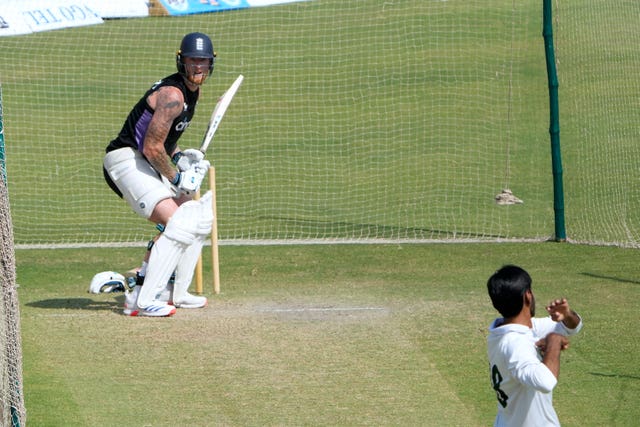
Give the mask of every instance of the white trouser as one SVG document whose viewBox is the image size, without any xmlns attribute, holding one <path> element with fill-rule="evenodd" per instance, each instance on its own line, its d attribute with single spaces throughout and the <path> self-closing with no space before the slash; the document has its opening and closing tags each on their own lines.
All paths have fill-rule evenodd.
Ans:
<svg viewBox="0 0 640 427">
<path fill-rule="evenodd" d="M 159 202 L 165 199 L 172 198 L 177 196 L 175 188 L 155 170 L 139 151 L 132 148 L 123 148 L 109 152 L 105 156 L 103 162 L 104 167 L 111 178 L 123 195 L 123 197 L 135 212 L 143 217 L 148 219 Z"/>
</svg>

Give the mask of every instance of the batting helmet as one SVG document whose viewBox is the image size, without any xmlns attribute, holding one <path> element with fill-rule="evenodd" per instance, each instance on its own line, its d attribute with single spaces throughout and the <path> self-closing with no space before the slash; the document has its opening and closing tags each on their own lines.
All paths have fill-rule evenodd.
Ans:
<svg viewBox="0 0 640 427">
<path fill-rule="evenodd" d="M 185 75 L 186 73 L 185 65 L 182 59 L 186 57 L 199 58 L 205 58 L 210 59 L 209 74 L 213 71 L 214 63 L 216 55 L 214 51 L 213 45 L 209 37 L 205 34 L 197 32 L 186 34 L 183 38 L 179 49 L 176 55 L 176 63 L 179 74 Z"/>
<path fill-rule="evenodd" d="M 94 294 L 114 292 L 120 292 L 125 290 L 125 279 L 123 275 L 113 271 L 105 271 L 96 274 L 91 281 L 89 288 L 89 292 Z"/>
</svg>

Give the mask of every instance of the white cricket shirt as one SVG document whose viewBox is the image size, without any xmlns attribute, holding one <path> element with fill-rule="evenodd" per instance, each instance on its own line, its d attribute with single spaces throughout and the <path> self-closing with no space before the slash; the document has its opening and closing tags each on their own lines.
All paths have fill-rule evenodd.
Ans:
<svg viewBox="0 0 640 427">
<path fill-rule="evenodd" d="M 504 318 L 495 319 L 489 328 L 488 343 L 488 353 L 491 381 L 498 400 L 498 413 L 494 423 L 494 427 L 530 427 L 559 426 L 559 420 L 552 405 L 552 391 L 558 380 L 542 361 L 542 356 L 535 345 L 538 340 L 553 332 L 568 336 L 576 334 L 582 327 L 582 319 L 576 329 L 569 329 L 561 322 L 556 322 L 548 318 L 532 318 L 532 328 L 523 325 L 513 324 L 502 325 Z"/>
</svg>

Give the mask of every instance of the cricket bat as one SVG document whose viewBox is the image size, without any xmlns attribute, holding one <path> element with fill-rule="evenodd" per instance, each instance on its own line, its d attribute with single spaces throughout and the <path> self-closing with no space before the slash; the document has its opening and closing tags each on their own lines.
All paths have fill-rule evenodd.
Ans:
<svg viewBox="0 0 640 427">
<path fill-rule="evenodd" d="M 244 77 L 241 73 L 229 88 L 219 99 L 213 111 L 199 150 L 204 154 L 205 153 L 213 138 L 222 119 L 235 95 L 243 81 Z"/>
</svg>

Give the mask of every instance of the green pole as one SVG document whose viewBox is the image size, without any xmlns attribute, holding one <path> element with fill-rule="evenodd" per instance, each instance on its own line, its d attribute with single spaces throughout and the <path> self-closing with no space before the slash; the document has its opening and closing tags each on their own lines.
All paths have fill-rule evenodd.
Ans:
<svg viewBox="0 0 640 427">
<path fill-rule="evenodd" d="M 555 231 L 555 241 L 566 241 L 566 235 L 564 211 L 563 175 L 560 144 L 559 108 L 558 103 L 558 83 L 554 50 L 552 24 L 552 0 L 543 0 L 543 32 L 549 91 L 550 113 L 550 125 L 549 129 L 551 146 L 552 166 L 554 197 Z"/>
</svg>

